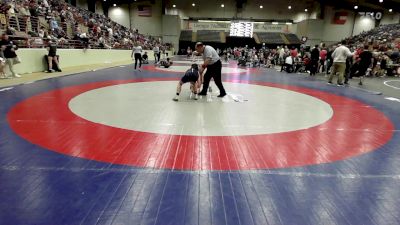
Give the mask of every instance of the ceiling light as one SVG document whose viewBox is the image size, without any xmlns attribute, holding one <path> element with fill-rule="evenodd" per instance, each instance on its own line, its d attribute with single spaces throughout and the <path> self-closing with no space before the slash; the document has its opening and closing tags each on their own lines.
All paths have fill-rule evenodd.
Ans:
<svg viewBox="0 0 400 225">
<path fill-rule="evenodd" d="M 389 8 L 389 12 L 392 12 L 394 10 L 390 9 Z"/>
<path fill-rule="evenodd" d="M 174 4 L 173 7 L 174 8 L 177 6 Z"/>
<path fill-rule="evenodd" d="M 288 8 L 289 9 L 293 8 L 289 5 Z"/>
<path fill-rule="evenodd" d="M 116 7 L 116 4 L 113 4 L 114 7 Z"/>
<path fill-rule="evenodd" d="M 224 6 L 224 4 L 221 4 L 222 9 Z"/>
<path fill-rule="evenodd" d="M 280 23 L 276 22 L 272 22 L 273 25 L 278 25 Z"/>
<path fill-rule="evenodd" d="M 287 25 L 291 25 L 293 23 L 289 22 L 286 22 Z"/>
<path fill-rule="evenodd" d="M 195 3 L 192 3 L 193 8 L 195 5 Z"/>
<path fill-rule="evenodd" d="M 303 10 L 306 12 L 308 12 L 308 9 Z"/>
<path fill-rule="evenodd" d="M 384 0 L 379 0 L 380 3 L 384 2 L 382 1 Z"/>
<path fill-rule="evenodd" d="M 259 6 L 261 10 L 263 7 L 262 5 Z"/>
<path fill-rule="evenodd" d="M 358 8 L 357 4 L 355 7 L 354 5 L 354 9 L 358 9 Z"/>
</svg>

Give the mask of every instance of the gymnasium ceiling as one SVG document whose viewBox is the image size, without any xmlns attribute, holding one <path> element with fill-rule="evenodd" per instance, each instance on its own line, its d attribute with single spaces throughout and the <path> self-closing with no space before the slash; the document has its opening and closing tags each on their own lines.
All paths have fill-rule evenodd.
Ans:
<svg viewBox="0 0 400 225">
<path fill-rule="evenodd" d="M 325 5 L 337 7 L 339 9 L 347 9 L 354 10 L 354 6 L 357 5 L 359 6 L 358 11 L 374 10 L 379 11 L 384 11 L 389 9 L 393 9 L 393 12 L 400 12 L 400 0 L 385 0 L 381 3 L 377 0 L 305 0 L 306 4 L 309 5 L 318 2 Z M 191 2 L 212 4 L 214 3 L 218 5 L 218 6 L 225 1 L 233 1 L 231 0 L 216 0 L 212 1 L 208 0 L 162 0 L 167 7 L 171 7 L 173 3 L 180 2 Z M 139 3 L 141 2 L 146 3 L 153 3 L 157 0 L 107 0 L 107 3 L 111 4 L 114 3 L 120 4 L 123 3 L 134 3 L 132 2 Z M 254 1 L 266 4 L 269 2 L 275 1 L 277 0 L 235 0 L 237 3 L 237 5 L 244 4 L 248 2 Z M 300 1 L 298 0 L 278 0 L 281 1 L 287 1 L 289 5 L 292 1 Z"/>
<path fill-rule="evenodd" d="M 358 11 L 370 9 L 379 10 L 385 11 L 383 10 L 393 9 L 393 11 L 395 11 L 399 12 L 400 6 L 400 0 L 385 0 L 381 3 L 377 0 L 325 0 L 321 0 L 318 2 L 324 2 L 328 5 L 334 6 L 338 8 L 353 9 L 354 9 L 355 4 L 356 5 L 360 6 L 359 7 Z"/>
</svg>

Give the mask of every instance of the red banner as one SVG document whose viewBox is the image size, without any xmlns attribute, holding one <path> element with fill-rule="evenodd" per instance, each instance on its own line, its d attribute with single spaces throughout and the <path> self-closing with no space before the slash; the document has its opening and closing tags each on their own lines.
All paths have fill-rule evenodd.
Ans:
<svg viewBox="0 0 400 225">
<path fill-rule="evenodd" d="M 345 24 L 347 20 L 348 14 L 348 12 L 336 12 L 333 19 L 332 23 L 335 24 Z"/>
</svg>

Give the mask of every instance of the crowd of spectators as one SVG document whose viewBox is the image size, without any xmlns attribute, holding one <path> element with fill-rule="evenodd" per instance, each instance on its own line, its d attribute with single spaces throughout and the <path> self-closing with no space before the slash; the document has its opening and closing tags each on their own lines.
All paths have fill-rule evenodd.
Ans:
<svg viewBox="0 0 400 225">
<path fill-rule="evenodd" d="M 140 45 L 145 49 L 151 49 L 158 44 L 162 48 L 168 49 L 171 45 L 167 44 L 162 44 L 162 39 L 144 35 L 139 33 L 138 29 L 131 29 L 123 26 L 113 21 L 109 18 L 101 14 L 97 14 L 81 8 L 75 7 L 62 0 L 3 0 L 0 4 L 0 13 L 6 15 L 9 19 L 12 14 L 21 17 L 29 17 L 32 24 L 32 30 L 26 33 L 36 42 L 31 44 L 42 45 L 41 40 L 51 40 L 59 42 L 61 45 L 66 43 L 71 40 L 80 41 L 85 48 L 119 48 L 130 49 L 136 43 Z M 67 22 L 73 25 L 72 35 L 67 33 L 62 24 Z M 37 24 L 38 17 L 43 17 L 47 22 L 48 26 L 41 26 Z M 15 35 L 15 28 L 8 26 L 6 32 L 10 35 Z"/>
<path fill-rule="evenodd" d="M 258 49 L 254 48 L 242 47 L 229 48 L 219 51 L 222 57 L 226 59 L 232 58 L 238 61 L 238 66 L 248 66 L 273 68 L 278 65 L 284 70 L 288 72 L 305 72 L 313 76 L 319 73 L 330 74 L 333 63 L 333 59 L 332 55 L 336 48 L 341 45 L 347 46 L 353 54 L 347 58 L 345 75 L 346 80 L 354 76 L 360 77 L 369 76 L 383 77 L 384 76 L 400 76 L 400 24 L 393 24 L 389 25 L 382 25 L 370 31 L 361 33 L 361 34 L 347 38 L 340 43 L 331 46 L 327 46 L 323 43 L 313 46 L 277 46 L 277 48 L 272 48 L 262 47 Z M 363 59 L 359 55 L 372 55 L 371 60 L 366 60 L 369 64 L 362 63 Z M 191 49 L 186 50 L 189 54 Z"/>
<path fill-rule="evenodd" d="M 357 47 L 362 46 L 366 44 L 370 45 L 373 50 L 390 54 L 394 51 L 400 49 L 400 24 L 391 24 L 387 25 L 381 25 L 376 28 L 366 32 L 361 33 L 358 35 L 347 38 L 345 40 L 350 47 Z"/>
</svg>

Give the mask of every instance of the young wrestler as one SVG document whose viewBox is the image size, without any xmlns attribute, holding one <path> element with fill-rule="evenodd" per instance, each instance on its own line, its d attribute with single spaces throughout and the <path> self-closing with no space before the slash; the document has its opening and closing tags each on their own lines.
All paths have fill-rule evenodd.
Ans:
<svg viewBox="0 0 400 225">
<path fill-rule="evenodd" d="M 175 101 L 178 101 L 179 99 L 179 95 L 181 91 L 181 88 L 184 83 L 190 82 L 190 89 L 195 95 L 195 100 L 197 100 L 200 87 L 202 83 L 202 77 L 199 71 L 198 65 L 196 64 L 192 64 L 190 69 L 187 70 L 184 75 L 179 82 L 177 88 L 176 92 L 176 96 L 172 99 Z"/>
<path fill-rule="evenodd" d="M 169 59 L 171 58 L 166 58 L 166 60 L 162 60 L 157 64 L 159 67 L 163 66 L 164 68 L 168 68 L 174 63 Z"/>
</svg>

